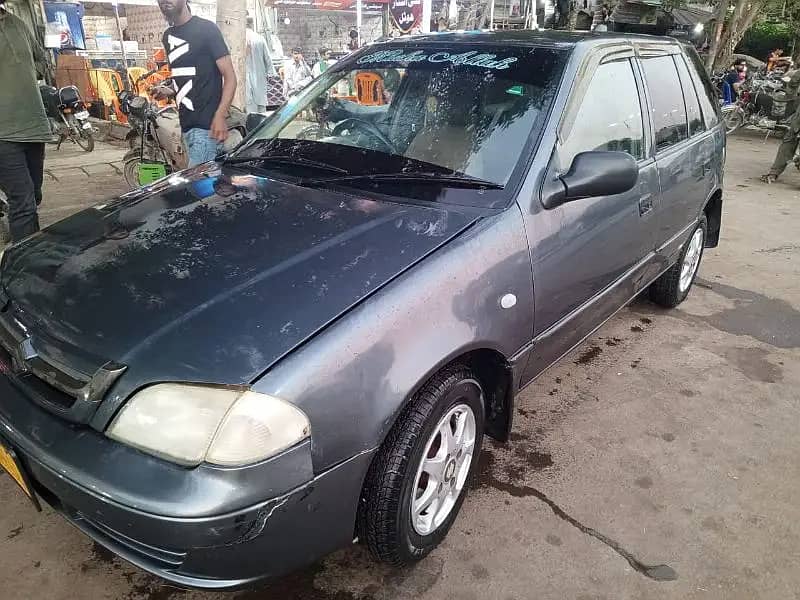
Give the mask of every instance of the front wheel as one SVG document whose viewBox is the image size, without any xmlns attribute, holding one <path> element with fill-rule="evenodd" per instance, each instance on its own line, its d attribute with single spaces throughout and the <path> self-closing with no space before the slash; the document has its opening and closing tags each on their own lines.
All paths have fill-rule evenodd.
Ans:
<svg viewBox="0 0 800 600">
<path fill-rule="evenodd" d="M 687 242 L 676 264 L 663 274 L 650 286 L 649 291 L 650 299 L 657 304 L 669 308 L 674 308 L 686 299 L 697 274 L 702 257 L 707 233 L 707 219 L 703 216 Z"/>
<path fill-rule="evenodd" d="M 135 189 L 141 187 L 139 180 L 139 166 L 142 162 L 141 154 L 138 153 L 133 156 L 126 159 L 124 164 L 123 171 L 124 177 L 127 184 L 131 189 Z"/>
<path fill-rule="evenodd" d="M 723 107 L 722 114 L 722 118 L 726 129 L 726 133 L 729 135 L 733 133 L 744 125 L 745 116 L 743 111 L 737 105 L 731 105 L 728 107 Z"/>
<path fill-rule="evenodd" d="M 359 532 L 375 558 L 396 566 L 406 565 L 422 559 L 443 540 L 455 520 L 463 502 L 469 482 L 476 471 L 482 442 L 484 426 L 483 392 L 478 380 L 468 367 L 457 365 L 446 369 L 432 378 L 403 411 L 374 460 L 366 479 L 359 518 Z"/>
</svg>

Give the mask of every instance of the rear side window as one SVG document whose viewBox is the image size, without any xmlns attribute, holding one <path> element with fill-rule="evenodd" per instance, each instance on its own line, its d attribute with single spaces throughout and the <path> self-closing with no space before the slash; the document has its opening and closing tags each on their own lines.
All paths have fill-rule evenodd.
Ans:
<svg viewBox="0 0 800 600">
<path fill-rule="evenodd" d="M 569 168 L 575 155 L 582 152 L 600 150 L 627 152 L 637 159 L 644 159 L 644 138 L 642 114 L 639 94 L 630 61 L 625 60 L 600 65 L 595 72 L 587 88 L 568 138 L 564 142 L 559 151 L 559 160 L 562 167 Z"/>
<path fill-rule="evenodd" d="M 689 126 L 689 135 L 692 136 L 705 130 L 703 118 L 700 108 L 698 97 L 685 62 L 682 56 L 676 56 L 675 59 L 683 91 Z"/>
<path fill-rule="evenodd" d="M 661 57 L 642 59 L 642 65 L 652 106 L 656 146 L 657 151 L 666 149 L 688 138 L 687 118 L 682 91 L 677 71 L 672 56 L 661 56 Z"/>
<path fill-rule="evenodd" d="M 697 91 L 705 122 L 706 127 L 710 129 L 719 123 L 718 108 L 718 94 L 707 75 L 703 64 L 698 54 L 692 49 L 685 50 L 688 60 L 688 68 L 695 85 Z"/>
</svg>

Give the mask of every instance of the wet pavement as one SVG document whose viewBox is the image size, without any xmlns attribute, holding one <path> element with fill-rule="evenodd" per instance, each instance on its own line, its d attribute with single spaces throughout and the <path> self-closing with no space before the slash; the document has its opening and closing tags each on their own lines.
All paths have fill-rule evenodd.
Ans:
<svg viewBox="0 0 800 600">
<path fill-rule="evenodd" d="M 596 600 L 626 598 L 711 599 L 800 598 L 800 437 L 797 433 L 800 414 L 800 173 L 787 171 L 784 182 L 767 188 L 756 180 L 773 159 L 776 142 L 737 136 L 730 141 L 721 247 L 705 255 L 697 286 L 679 310 L 667 311 L 640 300 L 631 305 L 518 397 L 514 432 L 508 445 L 487 442 L 476 482 L 447 540 L 430 557 L 412 569 L 396 570 L 371 563 L 363 547 L 348 548 L 307 569 L 258 589 L 222 594 L 185 592 L 161 583 L 90 542 L 49 509 L 36 514 L 6 476 L 0 476 L 0 599 L 248 600 L 563 599 Z M 81 180 L 76 174 L 46 185 L 45 220 L 124 187 L 120 177 L 107 174 Z"/>
</svg>

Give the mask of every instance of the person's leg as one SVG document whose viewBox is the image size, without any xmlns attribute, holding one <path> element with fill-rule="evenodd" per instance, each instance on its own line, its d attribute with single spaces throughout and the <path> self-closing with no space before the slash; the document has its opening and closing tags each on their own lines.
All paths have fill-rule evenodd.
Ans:
<svg viewBox="0 0 800 600">
<path fill-rule="evenodd" d="M 781 145 L 779 147 L 774 162 L 767 175 L 763 178 L 768 181 L 774 181 L 782 174 L 788 164 L 793 158 L 798 145 L 798 133 L 790 128 L 784 134 Z"/>
<path fill-rule="evenodd" d="M 42 190 L 44 166 L 45 154 L 45 143 L 25 143 L 26 158 L 30 175 L 34 186 L 34 191 L 37 208 L 41 204 L 42 198 Z"/>
<path fill-rule="evenodd" d="M 217 141 L 210 138 L 210 132 L 204 129 L 194 128 L 184 133 L 184 140 L 187 147 L 188 162 L 188 166 L 191 167 L 213 160 L 219 152 L 219 145 Z"/>
<path fill-rule="evenodd" d="M 0 141 L 0 188 L 6 195 L 9 207 L 9 227 L 12 241 L 16 242 L 39 230 L 39 226 L 36 208 L 36 202 L 35 185 L 29 170 L 24 143 L 20 143 Z"/>
</svg>

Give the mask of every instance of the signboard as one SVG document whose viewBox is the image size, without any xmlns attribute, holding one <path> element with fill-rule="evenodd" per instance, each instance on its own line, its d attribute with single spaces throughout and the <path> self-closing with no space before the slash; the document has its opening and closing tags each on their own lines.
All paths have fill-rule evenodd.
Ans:
<svg viewBox="0 0 800 600">
<path fill-rule="evenodd" d="M 44 6 L 46 18 L 46 33 L 50 43 L 48 47 L 55 46 L 55 35 L 59 36 L 60 49 L 86 50 L 84 31 L 82 26 L 83 8 L 81 4 L 69 2 L 44 2 Z"/>
<path fill-rule="evenodd" d="M 401 33 L 405 34 L 409 33 L 420 24 L 422 13 L 422 0 L 390 0 L 389 5 L 389 11 L 393 21 Z"/>
</svg>

